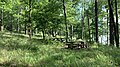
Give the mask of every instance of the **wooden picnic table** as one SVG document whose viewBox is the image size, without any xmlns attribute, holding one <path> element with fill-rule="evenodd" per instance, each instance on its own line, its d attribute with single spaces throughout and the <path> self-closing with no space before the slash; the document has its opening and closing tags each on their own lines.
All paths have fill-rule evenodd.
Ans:
<svg viewBox="0 0 120 67">
<path fill-rule="evenodd" d="M 68 48 L 74 49 L 72 48 L 88 48 L 88 46 L 85 42 L 81 41 L 77 41 L 75 42 L 68 42 L 65 44 L 69 47 Z"/>
</svg>

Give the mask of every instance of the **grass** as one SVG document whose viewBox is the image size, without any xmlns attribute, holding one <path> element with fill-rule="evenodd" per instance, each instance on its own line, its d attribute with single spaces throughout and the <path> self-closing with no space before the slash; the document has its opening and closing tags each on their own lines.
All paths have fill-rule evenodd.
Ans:
<svg viewBox="0 0 120 67">
<path fill-rule="evenodd" d="M 89 49 L 72 50 L 68 49 L 62 49 L 63 43 L 58 42 L 54 41 L 38 39 L 39 38 L 34 38 L 30 41 L 31 40 L 28 40 L 27 36 L 23 35 L 18 35 L 7 33 L 0 33 L 0 66 L 3 67 L 22 67 L 119 67 L 120 65 L 120 49 L 114 47 L 102 46 L 96 46 L 96 44 L 92 44 Z"/>
</svg>

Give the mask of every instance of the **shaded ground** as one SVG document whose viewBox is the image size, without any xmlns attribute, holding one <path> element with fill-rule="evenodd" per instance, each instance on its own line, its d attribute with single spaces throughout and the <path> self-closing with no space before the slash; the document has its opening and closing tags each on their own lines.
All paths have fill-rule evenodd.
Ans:
<svg viewBox="0 0 120 67">
<path fill-rule="evenodd" d="M 37 67 L 119 67 L 120 65 L 120 49 L 110 47 L 106 46 L 101 46 L 99 47 L 95 45 L 97 44 L 93 44 L 92 43 L 91 48 L 86 49 L 74 50 L 66 49 L 62 49 L 60 48 L 64 45 L 62 43 L 54 41 L 38 39 L 35 39 L 35 38 L 30 41 L 25 35 L 14 35 L 16 34 L 11 35 L 6 33 L 2 34 L 4 33 L 0 34 L 0 66 L 3 67 Z"/>
</svg>

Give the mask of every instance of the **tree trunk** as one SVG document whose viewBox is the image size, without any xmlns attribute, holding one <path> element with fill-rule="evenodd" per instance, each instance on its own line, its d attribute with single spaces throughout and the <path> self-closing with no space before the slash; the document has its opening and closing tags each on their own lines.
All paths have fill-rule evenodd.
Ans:
<svg viewBox="0 0 120 67">
<path fill-rule="evenodd" d="M 28 34 L 30 39 L 31 39 L 32 33 L 32 25 L 31 16 L 32 4 L 32 0 L 29 0 L 29 17 L 28 30 Z"/>
<path fill-rule="evenodd" d="M 21 33 L 21 24 L 19 24 L 19 33 Z"/>
<path fill-rule="evenodd" d="M 27 33 L 27 24 L 25 20 L 25 27 L 24 25 L 25 30 L 24 31 L 26 35 Z"/>
<path fill-rule="evenodd" d="M 96 43 L 98 43 L 98 9 L 97 4 L 98 0 L 95 0 L 95 23 L 96 35 L 95 33 L 96 39 Z"/>
<path fill-rule="evenodd" d="M 82 16 L 82 32 L 81 39 L 84 39 L 84 16 Z"/>
<path fill-rule="evenodd" d="M 111 5 L 110 0 L 108 0 L 109 10 L 109 16 L 110 22 L 109 20 L 110 24 L 110 45 L 113 46 L 114 44 L 114 35 L 113 37 L 114 33 L 113 30 L 114 32 L 113 27 L 113 20 L 111 20 L 112 16 L 111 18 L 111 12 L 112 8 Z"/>
<path fill-rule="evenodd" d="M 117 39 L 116 43 L 116 47 L 120 48 L 119 47 L 119 29 L 118 16 L 118 9 L 117 0 L 115 0 L 115 8 L 116 20 L 116 38 L 117 36 L 116 41 Z"/>
<path fill-rule="evenodd" d="M 115 37 L 115 40 L 117 44 L 117 39 L 116 30 L 116 26 L 114 21 L 114 17 L 113 13 L 112 4 L 111 0 L 108 0 L 109 10 L 110 23 L 110 45 L 114 46 L 114 37 Z M 116 35 L 114 36 L 112 35 Z"/>
<path fill-rule="evenodd" d="M 109 24 L 108 26 L 109 22 L 109 14 L 108 14 L 107 15 L 107 45 L 110 45 L 108 44 L 109 42 Z M 107 14 L 108 12 L 108 10 L 107 8 Z"/>
<path fill-rule="evenodd" d="M 91 41 L 90 37 L 91 39 L 90 34 L 90 24 L 88 15 L 87 13 L 88 25 L 89 37 L 88 36 L 89 42 Z"/>
<path fill-rule="evenodd" d="M 65 1 L 63 0 L 63 6 L 64 14 L 64 18 L 66 29 L 66 42 L 68 42 L 68 39 L 67 41 L 68 37 L 68 27 L 67 23 L 66 10 Z"/>
<path fill-rule="evenodd" d="M 43 40 L 45 40 L 45 30 L 42 30 L 43 36 Z"/>
<path fill-rule="evenodd" d="M 4 18 L 3 14 L 3 10 L 2 8 L 1 15 L 0 26 L 0 31 L 3 31 L 3 16 Z"/>
<path fill-rule="evenodd" d="M 94 27 L 92 30 L 92 41 L 95 41 L 95 36 Z M 92 23 L 94 23 L 94 20 L 92 18 Z"/>
<path fill-rule="evenodd" d="M 13 26 L 12 15 L 9 15 L 10 21 L 10 31 L 12 34 L 13 28 Z"/>
<path fill-rule="evenodd" d="M 101 36 L 101 45 L 102 43 L 102 34 Z"/>
<path fill-rule="evenodd" d="M 73 38 L 73 25 L 71 23 L 70 28 L 70 37 L 72 41 Z"/>
<path fill-rule="evenodd" d="M 52 37 L 56 37 L 56 32 L 52 27 L 52 31 L 51 34 L 52 32 Z"/>
<path fill-rule="evenodd" d="M 16 30 L 18 34 L 19 32 L 19 28 L 20 30 L 19 23 L 19 17 L 17 20 L 17 25 Z"/>
</svg>

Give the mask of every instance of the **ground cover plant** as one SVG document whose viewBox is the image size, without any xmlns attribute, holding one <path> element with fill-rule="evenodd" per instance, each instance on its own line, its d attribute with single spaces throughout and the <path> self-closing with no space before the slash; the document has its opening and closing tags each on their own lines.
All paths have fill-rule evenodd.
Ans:
<svg viewBox="0 0 120 67">
<path fill-rule="evenodd" d="M 90 48 L 84 49 L 85 48 L 77 50 L 67 49 L 62 48 L 64 44 L 56 41 L 44 40 L 36 39 L 32 39 L 31 41 L 26 37 L 20 37 L 23 35 L 16 35 L 15 37 L 15 34 L 10 35 L 10 33 L 2 33 L 0 36 L 0 66 L 7 67 L 11 66 L 20 67 L 22 66 L 27 67 L 61 67 L 116 67 L 120 66 L 120 49 L 114 47 L 102 46 L 98 46 L 95 44 L 91 44 Z"/>
</svg>

